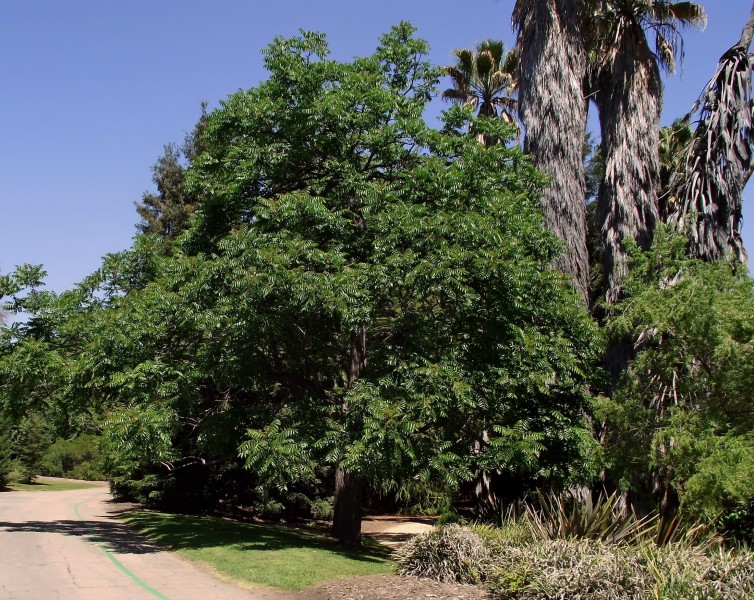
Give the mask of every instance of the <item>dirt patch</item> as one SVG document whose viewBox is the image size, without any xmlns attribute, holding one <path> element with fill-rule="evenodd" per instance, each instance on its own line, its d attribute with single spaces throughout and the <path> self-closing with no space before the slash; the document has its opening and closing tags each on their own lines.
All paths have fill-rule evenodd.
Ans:
<svg viewBox="0 0 754 600">
<path fill-rule="evenodd" d="M 367 577 L 356 577 L 323 583 L 303 591 L 296 596 L 297 600 L 424 600 L 428 599 L 439 600 L 483 600 L 492 598 L 482 587 L 442 583 L 425 579 L 392 575 L 380 575 Z"/>
<path fill-rule="evenodd" d="M 436 523 L 436 518 L 389 516 L 372 516 L 362 519 L 362 534 L 384 545 L 393 550 L 415 535 L 432 529 Z"/>
</svg>

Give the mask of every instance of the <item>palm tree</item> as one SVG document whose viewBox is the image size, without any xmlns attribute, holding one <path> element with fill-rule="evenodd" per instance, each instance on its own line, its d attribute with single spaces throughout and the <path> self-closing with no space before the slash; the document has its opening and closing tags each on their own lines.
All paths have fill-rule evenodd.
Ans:
<svg viewBox="0 0 754 600">
<path fill-rule="evenodd" d="M 587 70 L 587 57 L 582 32 L 584 0 L 517 0 L 513 14 L 513 25 L 518 30 L 517 51 L 519 55 L 518 82 L 519 114 L 525 131 L 524 151 L 531 155 L 534 165 L 551 177 L 550 185 L 543 191 L 542 200 L 545 227 L 565 243 L 566 249 L 555 266 L 571 276 L 574 284 L 588 305 L 589 271 L 587 244 L 583 147 L 587 116 L 587 101 L 584 93 Z"/>
<path fill-rule="evenodd" d="M 627 270 L 625 240 L 632 237 L 644 250 L 651 245 L 655 225 L 658 219 L 658 195 L 660 180 L 659 149 L 659 125 L 662 89 L 660 74 L 661 67 L 672 72 L 681 49 L 680 28 L 689 25 L 702 26 L 707 21 L 703 8 L 692 2 L 670 2 L 662 0 L 603 0 L 591 2 L 587 43 L 592 53 L 590 88 L 599 111 L 603 147 L 606 163 L 605 175 L 598 198 L 597 215 L 602 237 L 602 261 L 607 280 L 606 299 L 612 304 L 620 298 L 620 282 Z M 650 47 L 648 35 L 654 36 L 654 49 Z"/>
<path fill-rule="evenodd" d="M 517 56 L 515 52 L 506 53 L 503 42 L 490 39 L 478 44 L 476 49 L 457 49 L 452 52 L 458 60 L 455 65 L 447 67 L 446 71 L 452 81 L 453 87 L 444 91 L 442 95 L 444 100 L 456 102 L 478 109 L 477 117 L 499 117 L 509 122 L 515 122 L 516 116 L 517 102 L 511 95 L 516 88 L 515 75 Z M 478 135 L 481 143 L 489 144 L 482 133 Z"/>
<path fill-rule="evenodd" d="M 754 35 L 754 5 L 749 16 L 738 42 L 722 55 L 715 73 L 692 109 L 691 114 L 699 113 L 697 128 L 685 154 L 682 165 L 675 174 L 671 186 L 675 209 L 670 216 L 670 222 L 688 229 L 690 234 L 689 253 L 696 257 L 713 260 L 730 255 L 743 264 L 747 259 L 740 232 L 743 190 L 754 169 L 754 123 L 752 117 L 752 58 L 748 52 Z"/>
<path fill-rule="evenodd" d="M 661 220 L 668 221 L 670 212 L 676 208 L 677 200 L 671 188 L 672 182 L 677 173 L 685 163 L 685 156 L 694 134 L 690 124 L 689 115 L 681 119 L 677 119 L 672 125 L 661 128 L 659 134 L 660 142 L 659 149 L 660 171 L 660 185 L 661 193 L 659 199 L 659 211 Z"/>
</svg>

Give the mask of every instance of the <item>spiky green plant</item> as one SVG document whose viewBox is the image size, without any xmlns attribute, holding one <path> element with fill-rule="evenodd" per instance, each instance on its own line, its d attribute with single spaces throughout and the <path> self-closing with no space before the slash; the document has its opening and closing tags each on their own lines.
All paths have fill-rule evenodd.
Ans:
<svg viewBox="0 0 754 600">
<path fill-rule="evenodd" d="M 526 503 L 522 519 L 530 531 L 534 539 L 596 539 L 607 543 L 636 544 L 650 537 L 657 524 L 657 516 L 652 514 L 639 518 L 634 511 L 626 507 L 621 496 L 616 493 L 610 495 L 600 494 L 595 501 L 590 493 L 578 496 L 570 494 L 545 494 L 538 492 L 535 502 Z"/>
</svg>

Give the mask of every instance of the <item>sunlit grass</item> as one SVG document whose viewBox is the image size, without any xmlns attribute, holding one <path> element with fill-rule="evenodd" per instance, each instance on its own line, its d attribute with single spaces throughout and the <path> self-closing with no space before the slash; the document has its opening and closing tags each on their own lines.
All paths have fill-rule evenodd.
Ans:
<svg viewBox="0 0 754 600">
<path fill-rule="evenodd" d="M 280 526 L 242 523 L 228 520 L 148 512 L 135 512 L 124 517 L 126 522 L 166 548 L 179 553 L 189 559 L 205 564 L 222 576 L 244 583 L 290 590 L 300 590 L 322 581 L 348 576 L 371 575 L 391 572 L 393 563 L 386 558 L 384 551 L 374 547 L 368 547 L 359 552 L 340 547 L 331 538 L 312 530 Z"/>
<path fill-rule="evenodd" d="M 61 480 L 52 478 L 38 477 L 32 484 L 11 483 L 3 491 L 43 491 L 48 492 L 87 489 L 97 487 L 101 487 L 103 483 L 97 482 L 77 482 Z"/>
</svg>

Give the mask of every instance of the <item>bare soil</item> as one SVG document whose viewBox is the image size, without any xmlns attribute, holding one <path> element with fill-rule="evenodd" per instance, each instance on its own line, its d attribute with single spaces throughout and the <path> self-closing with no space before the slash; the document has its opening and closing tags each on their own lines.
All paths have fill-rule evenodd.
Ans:
<svg viewBox="0 0 754 600">
<path fill-rule="evenodd" d="M 297 600 L 408 600 L 482 600 L 492 598 L 484 589 L 474 586 L 444 583 L 423 579 L 393 575 L 378 575 L 380 576 L 358 577 L 323 583 L 298 593 Z"/>
</svg>

